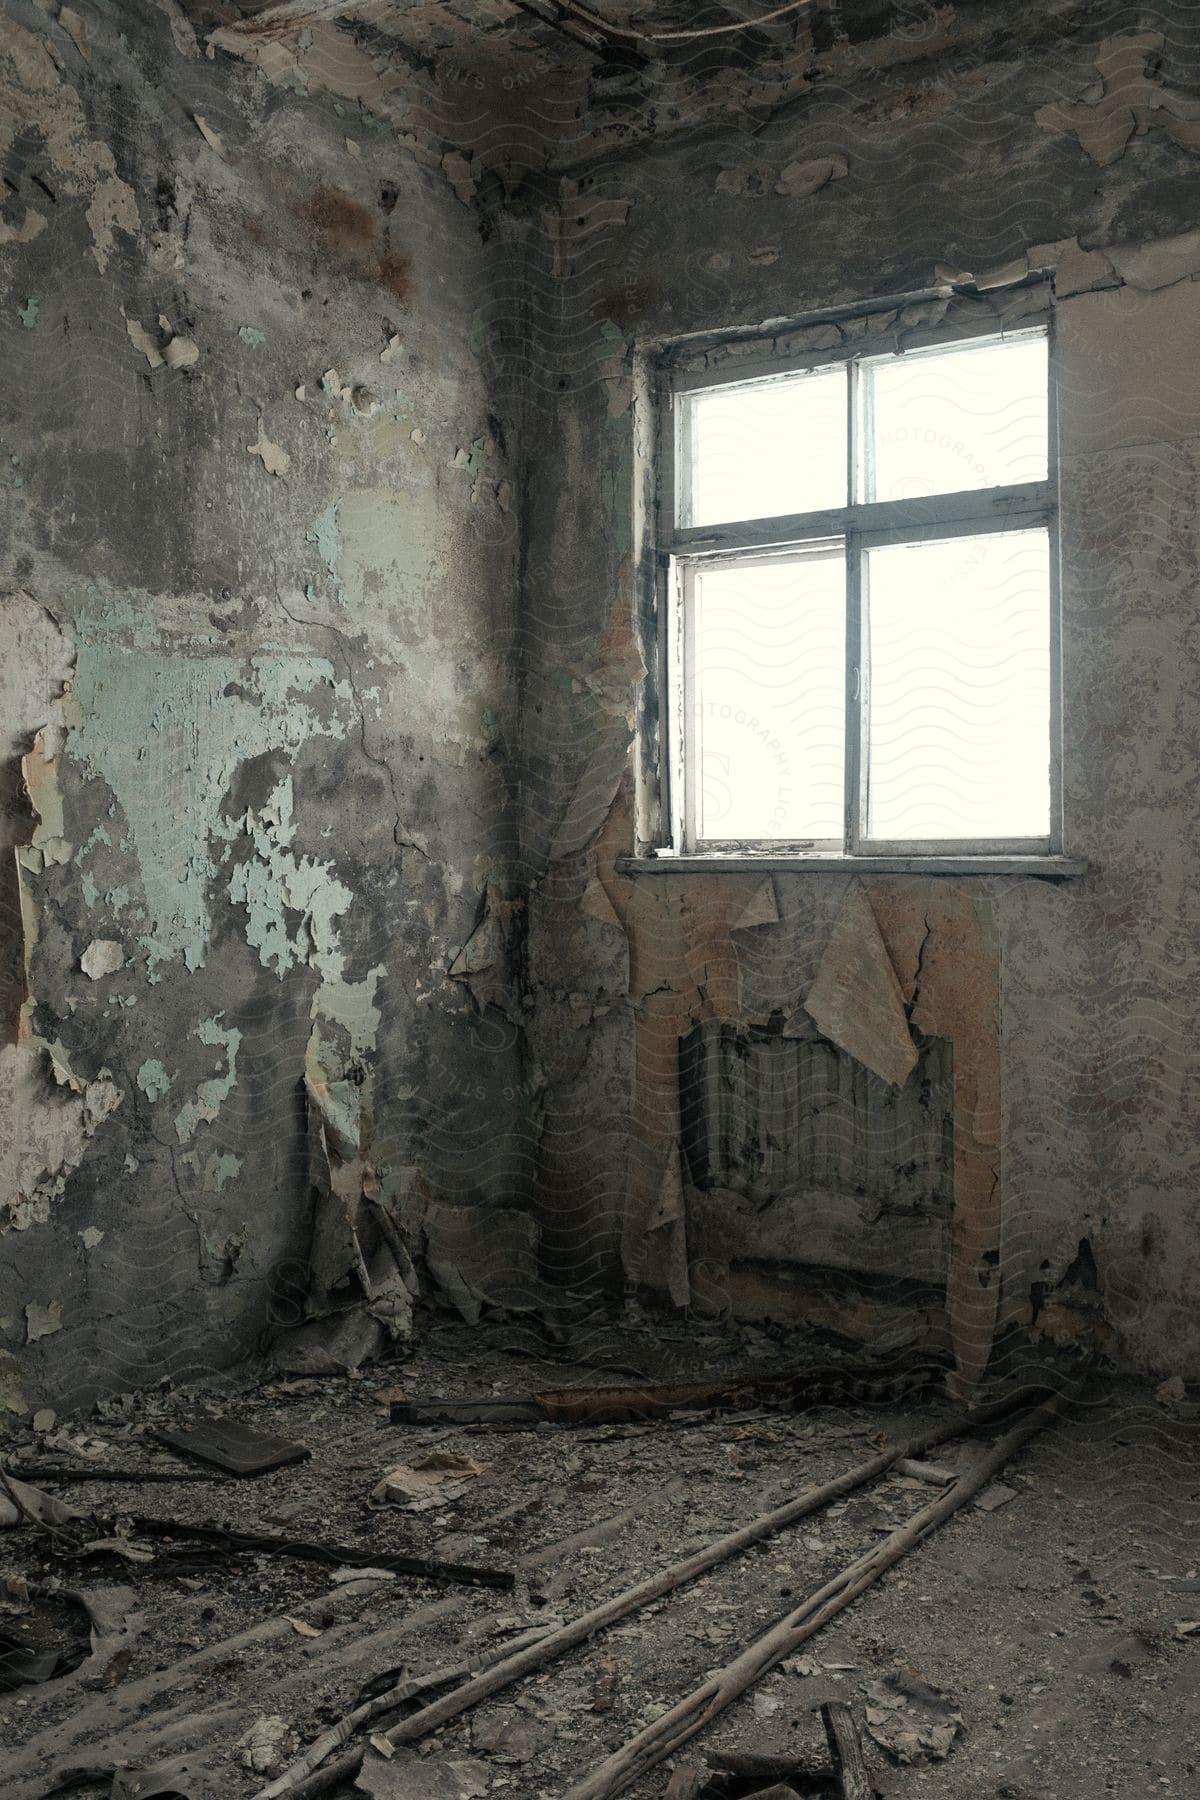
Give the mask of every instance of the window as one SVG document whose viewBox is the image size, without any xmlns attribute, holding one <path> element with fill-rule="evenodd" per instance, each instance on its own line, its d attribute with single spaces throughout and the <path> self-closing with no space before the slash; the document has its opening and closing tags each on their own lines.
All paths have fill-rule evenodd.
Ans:
<svg viewBox="0 0 1200 1800">
<path fill-rule="evenodd" d="M 664 623 L 662 705 L 671 850 L 683 855 L 771 854 L 811 858 L 1049 856 L 1062 850 L 1058 785 L 1058 647 L 1047 330 L 1040 327 L 881 354 L 868 350 L 835 363 L 745 373 L 746 362 L 676 373 L 663 393 L 670 419 L 660 460 L 659 541 Z"/>
</svg>

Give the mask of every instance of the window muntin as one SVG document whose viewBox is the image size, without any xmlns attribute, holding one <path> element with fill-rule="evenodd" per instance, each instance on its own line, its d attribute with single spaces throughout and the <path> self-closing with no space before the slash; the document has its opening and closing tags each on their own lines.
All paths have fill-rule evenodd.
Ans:
<svg viewBox="0 0 1200 1800">
<path fill-rule="evenodd" d="M 747 380 L 692 381 L 674 394 L 674 481 L 668 484 L 664 549 L 672 603 L 667 624 L 670 806 L 674 847 L 684 853 L 761 851 L 803 855 L 1047 853 L 1059 849 L 1057 654 L 1047 332 L 1036 329 Z M 830 395 L 836 393 L 845 425 L 839 434 Z M 804 431 L 808 396 L 813 402 L 813 430 Z"/>
</svg>

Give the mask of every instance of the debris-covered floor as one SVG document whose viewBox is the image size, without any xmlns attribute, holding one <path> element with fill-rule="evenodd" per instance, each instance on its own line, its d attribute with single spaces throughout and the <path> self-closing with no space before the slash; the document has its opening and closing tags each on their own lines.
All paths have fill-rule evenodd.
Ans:
<svg viewBox="0 0 1200 1800">
<path fill-rule="evenodd" d="M 197 1388 L 122 1397 L 5 1446 L 5 1469 L 83 1513 L 52 1537 L 25 1520 L 2 1535 L 0 1621 L 14 1674 L 62 1670 L 0 1694 L 6 1800 L 168 1794 L 245 1800 L 267 1790 L 324 1731 L 377 1692 L 431 1670 L 468 1671 L 593 1606 L 954 1412 L 938 1397 L 845 1398 L 788 1410 L 757 1405 L 635 1424 L 393 1424 L 390 1403 L 670 1380 L 795 1363 L 813 1351 L 751 1331 L 668 1331 L 658 1322 L 573 1334 L 558 1348 L 520 1324 L 434 1330 L 400 1359 L 357 1375 L 295 1379 L 264 1370 Z M 1200 1406 L 1186 1393 L 1095 1380 L 971 1501 L 672 1756 L 623 1790 L 636 1796 L 860 1793 L 834 1784 L 818 1707 L 842 1699 L 863 1729 L 870 1785 L 878 1795 L 1008 1796 L 1028 1800 L 1194 1793 L 1200 1785 Z M 936 1475 L 890 1472 L 683 1585 L 385 1758 L 367 1740 L 451 1689 L 438 1685 L 362 1726 L 320 1769 L 367 1749 L 363 1770 L 322 1791 L 411 1797 L 563 1796 L 788 1611 L 941 1493 Z M 259 1475 L 230 1477 L 160 1441 L 215 1415 L 300 1443 L 312 1456 Z M 344 1547 L 353 1569 L 171 1532 L 151 1519 Z M 377 1567 L 397 1553 L 516 1576 L 511 1588 L 420 1577 Z M 941 1444 L 927 1460 L 960 1474 L 1005 1425 Z M 160 1471 L 167 1480 L 60 1480 L 42 1472 Z"/>
</svg>

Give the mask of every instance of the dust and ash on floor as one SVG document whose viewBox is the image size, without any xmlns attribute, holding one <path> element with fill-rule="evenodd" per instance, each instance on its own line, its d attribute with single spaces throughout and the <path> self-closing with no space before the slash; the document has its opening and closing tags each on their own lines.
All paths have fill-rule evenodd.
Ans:
<svg viewBox="0 0 1200 1800">
<path fill-rule="evenodd" d="M 433 1328 L 395 1359 L 349 1375 L 290 1379 L 269 1368 L 101 1401 L 90 1414 L 9 1437 L 3 1468 L 89 1517 L 49 1534 L 25 1518 L 0 1536 L 0 1644 L 15 1646 L 0 1703 L 0 1758 L 7 1800 L 164 1794 L 251 1800 L 359 1702 L 406 1676 L 498 1658 L 507 1643 L 589 1608 L 955 1410 L 940 1396 L 730 1410 L 637 1423 L 569 1426 L 391 1422 L 391 1403 L 684 1378 L 813 1360 L 812 1344 L 750 1328 L 678 1329 L 637 1317 L 548 1338 L 519 1322 Z M 869 1786 L 877 1795 L 1040 1800 L 1200 1792 L 1200 1404 L 1178 1384 L 1163 1391 L 1093 1374 L 1083 1397 L 1026 1444 L 996 1480 L 672 1756 L 622 1790 L 635 1797 L 836 1793 L 819 1707 L 846 1701 L 864 1734 Z M 632 1614 L 389 1756 L 369 1747 L 367 1725 L 323 1764 L 365 1749 L 366 1762 L 326 1792 L 390 1797 L 561 1796 L 800 1601 L 930 1501 L 928 1477 L 893 1470 Z M 310 1456 L 259 1475 L 229 1477 L 163 1443 L 163 1436 L 218 1418 L 297 1442 Z M 363 1575 L 296 1556 L 148 1527 L 147 1518 L 340 1545 Z M 508 1588 L 378 1569 L 397 1553 L 514 1575 Z M 944 1443 L 932 1460 L 960 1473 L 1002 1427 Z M 103 1480 L 105 1470 L 166 1473 L 156 1482 Z M 96 1478 L 64 1482 L 40 1474 L 68 1465 Z"/>
</svg>

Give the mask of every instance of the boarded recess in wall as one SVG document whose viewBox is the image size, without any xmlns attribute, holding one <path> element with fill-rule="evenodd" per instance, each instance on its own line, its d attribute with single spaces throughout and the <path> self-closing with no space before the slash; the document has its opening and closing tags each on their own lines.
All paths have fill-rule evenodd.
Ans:
<svg viewBox="0 0 1200 1800">
<path fill-rule="evenodd" d="M 682 1140 L 689 1178 L 696 1188 L 728 1187 L 765 1204 L 781 1192 L 805 1186 L 833 1194 L 863 1194 L 907 1210 L 925 1209 L 946 1218 L 952 1206 L 952 1044 L 933 1038 L 924 1044 L 916 1071 L 903 1088 L 895 1088 L 824 1038 L 796 1039 L 784 1036 L 780 1027 L 742 1028 L 707 1020 L 680 1039 L 679 1061 Z"/>
</svg>

